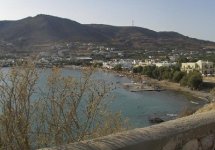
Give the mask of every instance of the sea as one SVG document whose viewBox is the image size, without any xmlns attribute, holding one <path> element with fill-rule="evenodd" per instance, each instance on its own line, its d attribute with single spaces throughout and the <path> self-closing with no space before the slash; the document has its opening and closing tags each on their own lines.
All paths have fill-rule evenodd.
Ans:
<svg viewBox="0 0 215 150">
<path fill-rule="evenodd" d="M 125 76 L 120 76 L 115 73 L 102 71 L 103 70 L 98 70 L 93 73 L 92 77 L 95 81 L 98 80 L 102 80 L 110 84 L 114 85 L 115 89 L 111 90 L 112 99 L 108 103 L 108 109 L 113 112 L 120 112 L 123 118 L 124 119 L 128 120 L 129 124 L 132 128 L 137 128 L 144 127 L 152 125 L 149 118 L 159 118 L 165 121 L 171 120 L 176 118 L 180 116 L 183 111 L 191 109 L 202 106 L 205 102 L 195 97 L 192 98 L 192 102 L 187 96 L 182 93 L 175 91 L 168 90 L 160 91 L 142 91 L 134 92 L 130 91 L 123 86 L 124 83 L 132 83 L 133 81 Z M 39 89 L 45 89 L 45 85 L 47 81 L 47 79 L 51 72 L 51 69 L 47 68 L 40 71 L 38 82 Z M 77 69 L 71 68 L 62 68 L 62 76 L 71 76 L 75 78 L 80 78 L 81 74 L 81 70 L 76 68 Z M 4 68 L 2 71 L 6 73 L 11 68 Z"/>
</svg>

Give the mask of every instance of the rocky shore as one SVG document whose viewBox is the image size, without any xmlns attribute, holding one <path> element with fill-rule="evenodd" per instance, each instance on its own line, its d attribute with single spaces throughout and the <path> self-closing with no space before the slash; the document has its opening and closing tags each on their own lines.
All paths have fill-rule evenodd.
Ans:
<svg viewBox="0 0 215 150">
<path fill-rule="evenodd" d="M 143 83 L 141 82 L 146 81 L 148 85 L 160 87 L 162 89 L 171 90 L 179 92 L 188 96 L 195 97 L 203 100 L 207 102 L 210 102 L 214 100 L 214 99 L 210 93 L 210 92 L 203 90 L 191 90 L 190 88 L 182 86 L 178 83 L 171 82 L 166 80 L 159 81 L 155 79 L 150 78 L 143 75 L 136 74 L 126 71 L 122 71 L 118 72 L 114 71 L 114 73 L 121 74 L 127 77 L 133 81 L 137 83 Z"/>
</svg>

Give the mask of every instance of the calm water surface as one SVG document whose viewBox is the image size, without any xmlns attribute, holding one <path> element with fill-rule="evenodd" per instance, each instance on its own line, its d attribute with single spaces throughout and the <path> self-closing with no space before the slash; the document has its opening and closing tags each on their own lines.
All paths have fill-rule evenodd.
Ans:
<svg viewBox="0 0 215 150">
<path fill-rule="evenodd" d="M 150 126 L 150 122 L 147 120 L 151 117 L 159 117 L 165 120 L 171 119 L 170 114 L 178 114 L 186 108 L 196 107 L 196 104 L 190 103 L 186 96 L 174 91 L 163 91 L 159 92 L 153 91 L 135 92 L 131 92 L 123 88 L 122 84 L 132 82 L 126 77 L 119 77 L 114 74 L 101 71 L 97 71 L 93 76 L 97 81 L 101 79 L 113 84 L 117 87 L 112 92 L 114 96 L 114 100 L 110 101 L 110 109 L 115 112 L 121 111 L 124 118 L 128 118 L 130 123 L 132 127 L 141 127 Z M 40 88 L 45 88 L 46 80 L 50 72 L 50 69 L 46 69 L 42 74 L 41 72 L 38 84 Z M 62 69 L 62 76 L 68 76 L 70 75 L 78 78 L 81 74 L 79 70 L 75 69 L 70 69 L 64 68 L 66 69 Z M 203 103 L 199 99 L 195 99 L 192 101 L 196 101 L 199 103 Z M 5 73 L 9 69 L 4 69 Z"/>
<path fill-rule="evenodd" d="M 108 82 L 112 82 L 116 85 L 116 89 L 113 91 L 114 99 L 110 104 L 110 109 L 113 111 L 121 111 L 124 118 L 128 118 L 130 123 L 131 123 L 132 127 L 142 127 L 149 126 L 150 122 L 148 121 L 149 117 L 159 117 L 165 120 L 171 119 L 170 114 L 178 114 L 186 108 L 196 107 L 196 104 L 190 103 L 186 96 L 177 92 L 171 91 L 163 91 L 159 92 L 155 91 L 133 92 L 128 91 L 127 89 L 123 88 L 122 84 L 132 82 L 126 77 L 120 77 L 115 74 L 107 72 L 99 71 L 94 74 L 95 79 L 102 79 Z M 63 71 L 63 75 L 67 76 L 68 75 L 72 75 L 77 77 L 81 76 L 79 70 L 65 69 Z M 195 99 L 192 101 L 197 101 L 198 103 L 202 103 L 199 99 Z"/>
</svg>

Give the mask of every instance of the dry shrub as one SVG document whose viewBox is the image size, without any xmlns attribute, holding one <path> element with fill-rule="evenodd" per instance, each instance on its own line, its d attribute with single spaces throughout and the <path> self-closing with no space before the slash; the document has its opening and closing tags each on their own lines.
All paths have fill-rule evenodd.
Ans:
<svg viewBox="0 0 215 150">
<path fill-rule="evenodd" d="M 110 92 L 113 88 L 111 84 L 108 84 L 101 80 L 99 81 L 92 78 L 93 70 L 86 68 L 79 79 L 70 76 L 64 77 L 61 73 L 61 69 L 57 68 L 53 68 L 47 82 L 46 88 L 42 90 L 38 90 L 38 86 L 37 84 L 39 73 L 33 64 L 27 63 L 27 64 L 17 67 L 11 69 L 7 74 L 1 72 L 0 81 L 0 135 L 0 149 L 32 149 L 70 143 L 118 132 L 125 129 L 124 122 L 121 117 L 120 113 L 114 113 L 109 111 L 107 106 L 110 96 L 111 98 Z"/>
<path fill-rule="evenodd" d="M 37 72 L 35 68 L 34 68 L 32 64 L 25 64 L 21 67 L 13 68 L 6 74 L 1 73 L 0 80 L 0 104 L 1 102 L 0 109 L 0 135 L 1 135 L 0 139 L 1 149 L 30 149 L 31 124 L 32 120 L 32 114 L 35 110 L 34 109 L 32 98 L 31 98 L 34 92 L 34 88 L 36 84 L 37 78 Z"/>
</svg>

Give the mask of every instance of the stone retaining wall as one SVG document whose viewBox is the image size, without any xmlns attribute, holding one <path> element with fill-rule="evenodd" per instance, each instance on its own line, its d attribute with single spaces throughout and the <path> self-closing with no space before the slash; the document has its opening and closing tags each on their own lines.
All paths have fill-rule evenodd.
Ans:
<svg viewBox="0 0 215 150">
<path fill-rule="evenodd" d="M 202 113 L 182 118 L 170 121 L 144 128 L 140 128 L 124 132 L 121 133 L 100 138 L 81 142 L 77 143 L 70 144 L 59 147 L 51 148 L 46 148 L 43 150 L 55 150 L 59 149 L 66 150 L 215 150 L 215 110 L 210 112 Z"/>
</svg>

